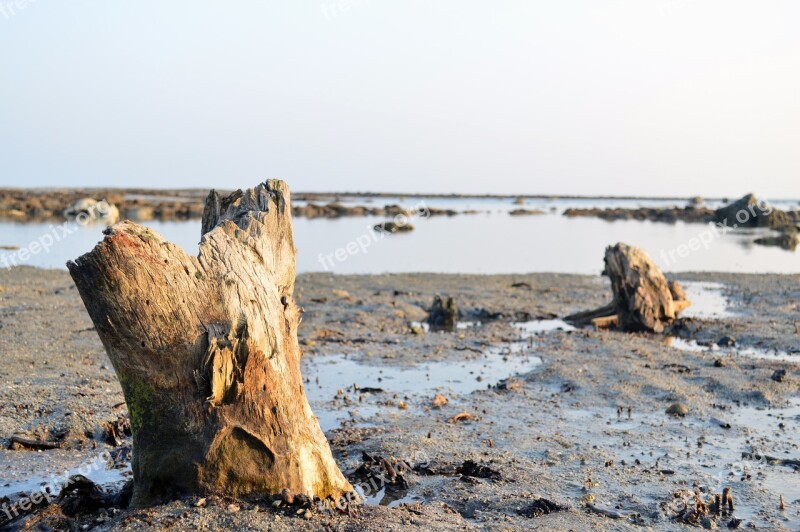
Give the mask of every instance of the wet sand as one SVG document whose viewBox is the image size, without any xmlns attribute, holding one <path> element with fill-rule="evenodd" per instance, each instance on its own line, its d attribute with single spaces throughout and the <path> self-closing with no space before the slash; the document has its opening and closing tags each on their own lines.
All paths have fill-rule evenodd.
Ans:
<svg viewBox="0 0 800 532">
<path fill-rule="evenodd" d="M 800 357 L 800 275 L 680 274 L 692 298 L 692 282 L 720 282 L 729 307 L 683 321 L 673 334 L 705 344 L 733 335 L 739 350 L 677 349 L 663 337 L 591 330 L 526 333 L 519 324 L 547 320 L 608 302 L 608 283 L 600 277 L 551 274 L 477 276 L 424 274 L 352 276 L 309 274 L 298 276 L 297 301 L 305 310 L 300 332 L 308 394 L 343 471 L 350 473 L 362 464 L 362 453 L 407 460 L 420 471 L 407 475 L 408 489 L 369 493 L 368 501 L 354 517 L 321 513 L 297 516 L 293 508 L 275 508 L 270 501 L 237 501 L 211 498 L 201 507 L 193 497 L 148 510 L 100 512 L 66 521 L 54 510 L 27 519 L 103 529 L 208 528 L 382 530 L 408 527 L 447 529 L 657 529 L 695 528 L 672 519 L 695 486 L 712 494 L 730 486 L 736 502 L 734 515 L 716 520 L 722 529 L 734 518 L 767 529 L 800 528 L 800 477 L 792 467 L 742 457 L 742 452 L 799 460 L 800 384 L 795 356 Z M 89 462 L 104 450 L 116 452 L 131 443 L 127 437 L 120 447 L 103 442 L 103 425 L 125 411 L 120 387 L 67 272 L 18 268 L 0 271 L 0 346 L 3 357 L 0 409 L 0 486 L 6 495 L 29 480 Z M 455 296 L 465 325 L 453 333 L 423 332 L 412 323 L 422 321 L 436 292 Z M 61 450 L 5 450 L 13 434 L 63 443 Z M 484 475 L 457 469 L 471 459 L 497 473 Z M 678 401 L 690 409 L 684 418 L 669 417 L 664 411 Z M 449 404 L 435 409 L 430 402 L 437 393 L 447 396 Z M 472 421 L 447 422 L 462 411 L 472 415 Z M 466 367 L 442 379 L 439 369 Z M 787 361 L 769 356 L 773 349 L 786 354 Z M 780 368 L 787 371 L 781 383 L 772 378 Z M 561 508 L 537 517 L 533 509 Z M 766 357 L 744 356 L 747 348 Z M 779 510 L 779 496 L 784 495 L 786 510 Z M 123 474 L 108 486 L 119 487 Z M 518 378 L 497 384 L 517 372 Z"/>
</svg>

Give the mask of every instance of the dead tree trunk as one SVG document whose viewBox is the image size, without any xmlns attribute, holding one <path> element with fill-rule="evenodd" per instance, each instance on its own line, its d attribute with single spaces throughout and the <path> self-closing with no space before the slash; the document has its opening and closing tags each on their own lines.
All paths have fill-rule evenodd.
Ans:
<svg viewBox="0 0 800 532">
<path fill-rule="evenodd" d="M 599 328 L 618 326 L 625 331 L 639 331 L 660 332 L 676 318 L 677 314 L 692 304 L 686 298 L 680 285 L 676 282 L 669 283 L 661 271 L 644 251 L 621 243 L 606 249 L 604 274 L 610 278 L 613 295 L 613 302 L 598 309 L 568 315 L 564 320 L 581 325 L 590 323 Z"/>
<path fill-rule="evenodd" d="M 222 199 L 212 190 L 206 201 L 199 256 L 195 258 L 149 229 L 126 221 L 107 230 L 105 239 L 92 251 L 67 265 L 122 385 L 131 418 L 133 437 L 134 508 L 150 505 L 184 493 L 215 493 L 233 496 L 277 494 L 285 489 L 294 494 L 338 499 L 353 490 L 336 465 L 327 442 L 305 396 L 300 369 L 300 351 L 297 338 L 299 310 L 293 299 L 296 251 L 293 240 L 289 189 L 282 181 L 272 181 Z"/>
</svg>

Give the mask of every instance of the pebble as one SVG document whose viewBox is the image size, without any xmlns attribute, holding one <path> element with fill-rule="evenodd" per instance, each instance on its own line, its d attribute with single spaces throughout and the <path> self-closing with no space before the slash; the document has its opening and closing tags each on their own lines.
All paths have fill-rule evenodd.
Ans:
<svg viewBox="0 0 800 532">
<path fill-rule="evenodd" d="M 724 336 L 717 341 L 717 345 L 721 347 L 732 347 L 736 346 L 736 342 L 737 343 L 735 338 L 730 336 Z"/>
<path fill-rule="evenodd" d="M 709 530 L 718 528 L 715 520 L 709 517 L 704 517 L 701 521 L 701 525 L 702 525 L 704 529 L 708 529 Z"/>
<path fill-rule="evenodd" d="M 689 413 L 689 407 L 682 403 L 675 403 L 666 409 L 666 414 L 669 415 L 682 417 Z"/>
</svg>

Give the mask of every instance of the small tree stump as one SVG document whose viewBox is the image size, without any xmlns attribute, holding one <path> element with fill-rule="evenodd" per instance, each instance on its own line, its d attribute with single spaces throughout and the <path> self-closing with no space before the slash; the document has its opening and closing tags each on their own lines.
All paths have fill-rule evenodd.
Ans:
<svg viewBox="0 0 800 532">
<path fill-rule="evenodd" d="M 682 288 L 678 282 L 668 283 L 664 275 L 645 252 L 637 248 L 621 243 L 606 249 L 604 274 L 610 278 L 613 295 L 613 302 L 601 308 L 567 316 L 565 320 L 580 325 L 592 323 L 599 328 L 617 326 L 626 331 L 639 331 L 660 332 L 676 318 L 677 314 L 691 304 L 686 298 Z"/>
<path fill-rule="evenodd" d="M 436 295 L 430 308 L 427 322 L 433 330 L 451 331 L 455 330 L 458 316 L 458 309 L 453 297 L 444 298 L 440 295 Z"/>
<path fill-rule="evenodd" d="M 185 493 L 214 493 L 233 497 L 288 493 L 337 499 L 352 491 L 333 459 L 328 443 L 304 393 L 297 333 L 299 310 L 293 299 L 296 252 L 293 241 L 289 189 L 282 181 L 269 181 L 257 187 L 222 198 L 212 190 L 206 201 L 199 256 L 195 258 L 149 229 L 127 221 L 113 226 L 94 250 L 67 265 L 120 380 L 130 415 L 133 433 L 133 507 L 148 506 Z"/>
</svg>

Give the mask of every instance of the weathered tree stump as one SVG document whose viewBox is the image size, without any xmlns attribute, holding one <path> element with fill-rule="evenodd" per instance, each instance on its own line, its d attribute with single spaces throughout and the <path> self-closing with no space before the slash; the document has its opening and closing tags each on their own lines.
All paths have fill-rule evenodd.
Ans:
<svg viewBox="0 0 800 532">
<path fill-rule="evenodd" d="M 660 332 L 675 319 L 678 313 L 692 304 L 687 300 L 680 284 L 674 281 L 668 282 L 664 275 L 645 252 L 622 243 L 606 248 L 604 274 L 610 278 L 613 295 L 613 302 L 597 309 L 566 316 L 565 320 L 579 325 L 592 324 L 599 328 L 618 326 L 625 331 L 639 331 Z"/>
<path fill-rule="evenodd" d="M 282 181 L 269 181 L 257 187 L 222 198 L 212 190 L 206 201 L 199 255 L 194 258 L 150 229 L 126 221 L 111 227 L 94 250 L 67 265 L 122 385 L 132 422 L 134 487 L 132 507 L 144 507 L 185 493 L 214 493 L 232 496 L 259 496 L 282 492 L 337 499 L 353 490 L 340 471 L 304 393 L 297 333 L 300 312 L 293 299 L 296 251 L 294 247 L 289 190 Z"/>
<path fill-rule="evenodd" d="M 455 330 L 458 316 L 458 309 L 453 297 L 444 298 L 439 295 L 435 295 L 429 314 L 427 321 L 432 330 L 452 331 Z"/>
</svg>

